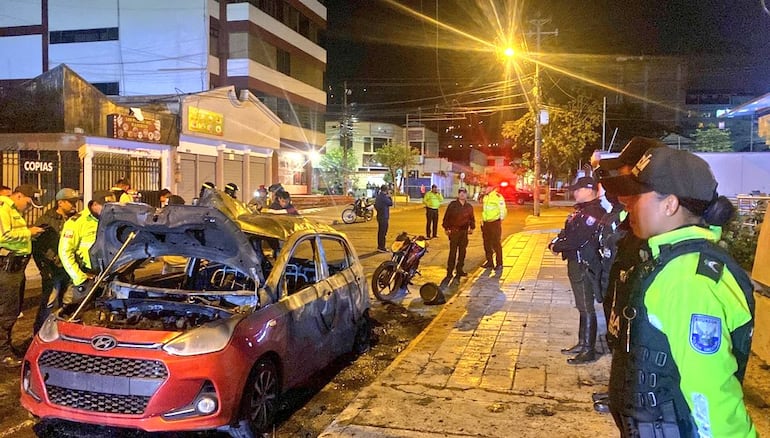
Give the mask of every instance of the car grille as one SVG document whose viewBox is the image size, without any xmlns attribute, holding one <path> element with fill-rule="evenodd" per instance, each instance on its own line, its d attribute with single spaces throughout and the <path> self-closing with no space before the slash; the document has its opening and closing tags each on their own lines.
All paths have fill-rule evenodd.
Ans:
<svg viewBox="0 0 770 438">
<path fill-rule="evenodd" d="M 62 406 L 94 412 L 117 414 L 130 414 L 139 415 L 143 413 L 151 397 L 117 395 L 70 389 L 47 385 L 46 387 L 50 402 Z"/>
<path fill-rule="evenodd" d="M 71 371 L 112 376 L 133 377 L 163 379 L 167 378 L 168 372 L 164 364 L 160 361 L 95 356 L 49 350 L 43 353 L 38 362 L 39 367 L 51 367 Z"/>
<path fill-rule="evenodd" d="M 144 412 L 153 392 L 168 376 L 168 371 L 163 362 L 156 360 L 148 360 L 98 356 L 49 350 L 43 353 L 37 362 L 42 374 L 52 376 L 45 379 L 48 397 L 51 403 L 92 412 L 139 415 Z M 103 382 L 105 378 L 101 376 L 118 379 L 113 381 L 115 385 L 105 385 L 104 389 L 111 392 L 94 392 L 94 385 L 88 386 L 90 382 L 100 388 L 99 382 Z M 133 391 L 124 390 L 128 387 L 135 388 L 143 388 L 145 394 L 137 394 Z"/>
</svg>

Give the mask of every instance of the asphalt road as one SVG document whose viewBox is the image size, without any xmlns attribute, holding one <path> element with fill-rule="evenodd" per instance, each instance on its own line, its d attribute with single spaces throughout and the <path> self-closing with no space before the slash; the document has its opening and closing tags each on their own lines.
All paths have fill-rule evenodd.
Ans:
<svg viewBox="0 0 770 438">
<path fill-rule="evenodd" d="M 19 403 L 19 380 L 18 369 L 11 370 L 0 367 L 0 438 L 12 437 L 17 438 L 36 436 L 32 429 L 35 422 Z M 419 286 L 428 281 L 440 284 L 446 273 L 446 261 L 448 253 L 448 241 L 439 226 L 439 238 L 429 241 L 429 252 L 422 258 L 420 271 L 422 275 L 414 280 L 415 284 L 404 298 L 401 305 L 429 317 L 436 316 L 441 306 L 424 306 L 419 295 Z M 333 226 L 346 234 L 355 248 L 367 274 L 370 275 L 381 262 L 388 259 L 389 254 L 377 253 L 376 248 L 377 224 L 375 220 L 368 222 L 358 222 L 354 224 L 344 224 L 339 221 Z M 406 231 L 412 234 L 425 234 L 425 212 L 419 205 L 397 206 L 392 214 L 388 237 L 388 245 L 400 231 Z M 25 316 L 19 320 L 14 328 L 14 345 L 21 349 L 29 336 L 39 300 L 39 282 L 31 281 L 32 288 L 27 290 L 23 312 Z M 523 229 L 526 217 L 531 213 L 531 204 L 522 206 L 509 205 L 509 214 L 503 225 L 503 237 Z M 466 260 L 466 270 L 473 270 L 484 261 L 483 249 L 480 231 L 478 227 L 476 232 L 471 235 Z M 306 215 L 322 222 L 331 223 L 340 217 L 343 206 L 335 208 L 325 209 Z M 450 284 L 442 284 L 449 292 L 462 285 L 456 280 Z M 476 218 L 480 218 L 480 206 L 476 205 Z M 440 219 L 446 207 L 442 206 Z"/>
</svg>

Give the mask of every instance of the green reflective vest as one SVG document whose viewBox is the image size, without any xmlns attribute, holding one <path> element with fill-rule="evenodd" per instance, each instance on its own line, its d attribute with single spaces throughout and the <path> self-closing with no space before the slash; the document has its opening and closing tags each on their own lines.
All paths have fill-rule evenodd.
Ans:
<svg viewBox="0 0 770 438">
<path fill-rule="evenodd" d="M 483 222 L 487 222 L 506 219 L 505 218 L 507 214 L 507 209 L 504 198 L 495 189 L 484 196 L 482 203 L 482 218 Z"/>
<path fill-rule="evenodd" d="M 89 270 L 91 266 L 89 251 L 95 241 L 98 223 L 98 219 L 91 214 L 90 210 L 86 207 L 83 211 L 66 221 L 63 227 L 58 249 L 59 257 L 64 268 L 72 280 L 74 285 L 80 285 L 89 277 L 84 270 Z"/>
<path fill-rule="evenodd" d="M 31 233 L 21 213 L 17 209 L 12 199 L 6 196 L 0 196 L 0 247 L 12 252 L 17 255 L 26 255 L 31 253 L 32 245 Z"/>
</svg>

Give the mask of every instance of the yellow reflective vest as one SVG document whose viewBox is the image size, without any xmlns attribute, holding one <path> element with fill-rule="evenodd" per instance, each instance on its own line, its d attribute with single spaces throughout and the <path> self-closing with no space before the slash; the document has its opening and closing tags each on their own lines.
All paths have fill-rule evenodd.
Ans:
<svg viewBox="0 0 770 438">
<path fill-rule="evenodd" d="M 482 222 L 488 222 L 498 220 L 504 220 L 507 215 L 507 208 L 503 196 L 498 193 L 496 189 L 483 196 L 482 207 Z"/>
<path fill-rule="evenodd" d="M 440 193 L 435 193 L 432 191 L 428 191 L 423 198 L 423 202 L 426 207 L 433 209 L 439 209 L 440 206 L 444 199 Z"/>
<path fill-rule="evenodd" d="M 95 241 L 98 223 L 98 219 L 91 214 L 90 210 L 88 208 L 66 221 L 63 226 L 58 249 L 59 257 L 64 268 L 76 286 L 84 282 L 89 277 L 84 270 L 90 270 L 91 266 L 89 251 Z"/>
<path fill-rule="evenodd" d="M 32 243 L 31 233 L 22 214 L 17 209 L 14 202 L 10 197 L 4 196 L 0 196 L 0 247 L 12 252 L 16 255 L 26 255 L 31 253 Z"/>
</svg>

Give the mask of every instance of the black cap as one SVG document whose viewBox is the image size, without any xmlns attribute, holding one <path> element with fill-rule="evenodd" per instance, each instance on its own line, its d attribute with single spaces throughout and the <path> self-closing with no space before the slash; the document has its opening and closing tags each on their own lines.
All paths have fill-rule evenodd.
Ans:
<svg viewBox="0 0 770 438">
<path fill-rule="evenodd" d="M 170 205 L 183 205 L 185 204 L 185 200 L 180 196 L 176 195 L 170 195 L 167 200 L 167 204 Z"/>
<path fill-rule="evenodd" d="M 596 187 L 596 184 L 593 178 L 588 176 L 584 176 L 579 178 L 571 185 L 566 188 L 570 191 L 574 191 L 583 188 L 589 188 L 595 191 Z"/>
<path fill-rule="evenodd" d="M 117 202 L 114 193 L 110 191 L 95 191 L 91 200 L 92 202 L 96 202 L 103 205 L 109 202 Z"/>
<path fill-rule="evenodd" d="M 680 198 L 687 198 L 704 201 L 711 201 L 716 198 L 717 183 L 707 162 L 701 158 L 689 152 L 665 147 L 648 150 L 636 164 L 632 170 L 631 174 L 609 178 L 603 181 L 605 189 L 610 195 L 625 196 L 645 193 L 653 191 L 663 194 L 673 194 Z"/>
<path fill-rule="evenodd" d="M 461 192 L 466 192 L 467 194 L 467 189 L 465 187 L 461 187 L 458 189 L 458 193 Z"/>
<path fill-rule="evenodd" d="M 601 159 L 599 163 L 599 167 L 604 170 L 616 170 L 624 165 L 633 166 L 639 161 L 646 151 L 653 148 L 666 147 L 665 144 L 658 140 L 650 138 L 637 136 L 632 138 L 626 145 L 618 156 L 614 158 Z"/>
<path fill-rule="evenodd" d="M 42 206 L 40 198 L 42 193 L 40 189 L 31 184 L 23 184 L 18 186 L 14 189 L 13 193 L 20 193 L 27 197 L 31 199 L 31 205 L 36 208 L 41 208 Z"/>
</svg>

